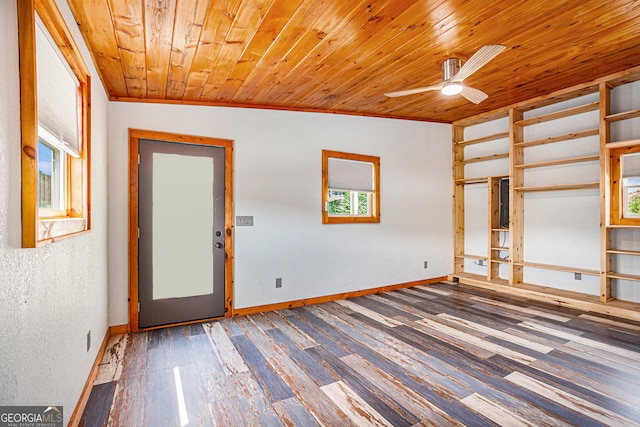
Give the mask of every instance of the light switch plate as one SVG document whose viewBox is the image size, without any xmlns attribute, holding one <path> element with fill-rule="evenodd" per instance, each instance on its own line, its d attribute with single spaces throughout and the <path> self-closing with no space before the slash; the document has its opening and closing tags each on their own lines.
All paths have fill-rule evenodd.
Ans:
<svg viewBox="0 0 640 427">
<path fill-rule="evenodd" d="M 253 226 L 254 224 L 253 220 L 253 216 L 236 216 L 236 226 Z"/>
</svg>

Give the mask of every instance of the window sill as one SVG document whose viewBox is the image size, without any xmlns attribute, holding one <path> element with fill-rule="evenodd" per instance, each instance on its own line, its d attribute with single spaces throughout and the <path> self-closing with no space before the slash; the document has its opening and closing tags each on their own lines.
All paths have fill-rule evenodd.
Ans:
<svg viewBox="0 0 640 427">
<path fill-rule="evenodd" d="M 38 241 L 41 243 L 46 243 L 45 241 L 53 242 L 87 231 L 87 222 L 86 218 L 72 218 L 66 217 L 64 218 L 52 218 L 40 219 L 38 222 Z"/>
</svg>

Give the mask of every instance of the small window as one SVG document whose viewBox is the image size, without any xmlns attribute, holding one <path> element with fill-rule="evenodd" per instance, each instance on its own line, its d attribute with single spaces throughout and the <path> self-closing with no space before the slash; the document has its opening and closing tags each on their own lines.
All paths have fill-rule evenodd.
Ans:
<svg viewBox="0 0 640 427">
<path fill-rule="evenodd" d="M 20 54 L 21 119 L 22 141 L 22 247 L 35 247 L 89 231 L 90 227 L 89 207 L 90 163 L 90 77 L 86 66 L 60 12 L 52 1 L 18 1 Z"/>
<path fill-rule="evenodd" d="M 323 150 L 323 177 L 322 216 L 324 224 L 335 223 L 362 223 L 369 222 L 380 223 L 380 192 L 379 188 L 380 182 L 379 174 L 380 162 L 379 157 Z"/>
<path fill-rule="evenodd" d="M 616 224 L 640 225 L 640 147 L 624 147 L 619 149 L 615 149 L 611 151 L 612 169 L 611 167 L 612 179 L 611 204 L 611 223 Z"/>
</svg>

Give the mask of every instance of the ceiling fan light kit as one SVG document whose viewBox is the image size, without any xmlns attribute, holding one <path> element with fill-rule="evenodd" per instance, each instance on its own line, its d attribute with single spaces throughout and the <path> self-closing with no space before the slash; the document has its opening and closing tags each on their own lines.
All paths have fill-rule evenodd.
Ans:
<svg viewBox="0 0 640 427">
<path fill-rule="evenodd" d="M 460 58 L 449 58 L 442 63 L 442 82 L 436 85 L 394 92 L 386 93 L 385 96 L 390 97 L 396 97 L 409 95 L 436 90 L 440 90 L 442 94 L 449 96 L 459 94 L 473 103 L 478 104 L 489 96 L 480 90 L 462 84 L 463 80 L 467 78 L 480 69 L 506 48 L 504 45 L 486 45 L 481 48 L 462 66 Z"/>
<path fill-rule="evenodd" d="M 458 94 L 462 92 L 463 88 L 462 84 L 455 82 L 450 82 L 445 84 L 444 84 L 441 90 L 441 93 L 445 95 L 450 96 Z"/>
</svg>

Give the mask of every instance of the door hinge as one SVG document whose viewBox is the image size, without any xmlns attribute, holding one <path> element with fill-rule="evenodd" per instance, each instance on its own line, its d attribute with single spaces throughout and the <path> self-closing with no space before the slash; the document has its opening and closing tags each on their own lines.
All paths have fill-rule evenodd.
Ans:
<svg viewBox="0 0 640 427">
<path fill-rule="evenodd" d="M 140 302 L 138 302 L 138 314 L 140 311 L 140 306 L 141 308 L 140 303 Z"/>
<path fill-rule="evenodd" d="M 141 163 L 141 156 L 142 155 L 138 154 L 138 165 L 142 164 Z"/>
<path fill-rule="evenodd" d="M 140 236 L 140 228 L 138 228 L 138 233 L 137 231 L 138 237 L 139 240 Z"/>
</svg>

